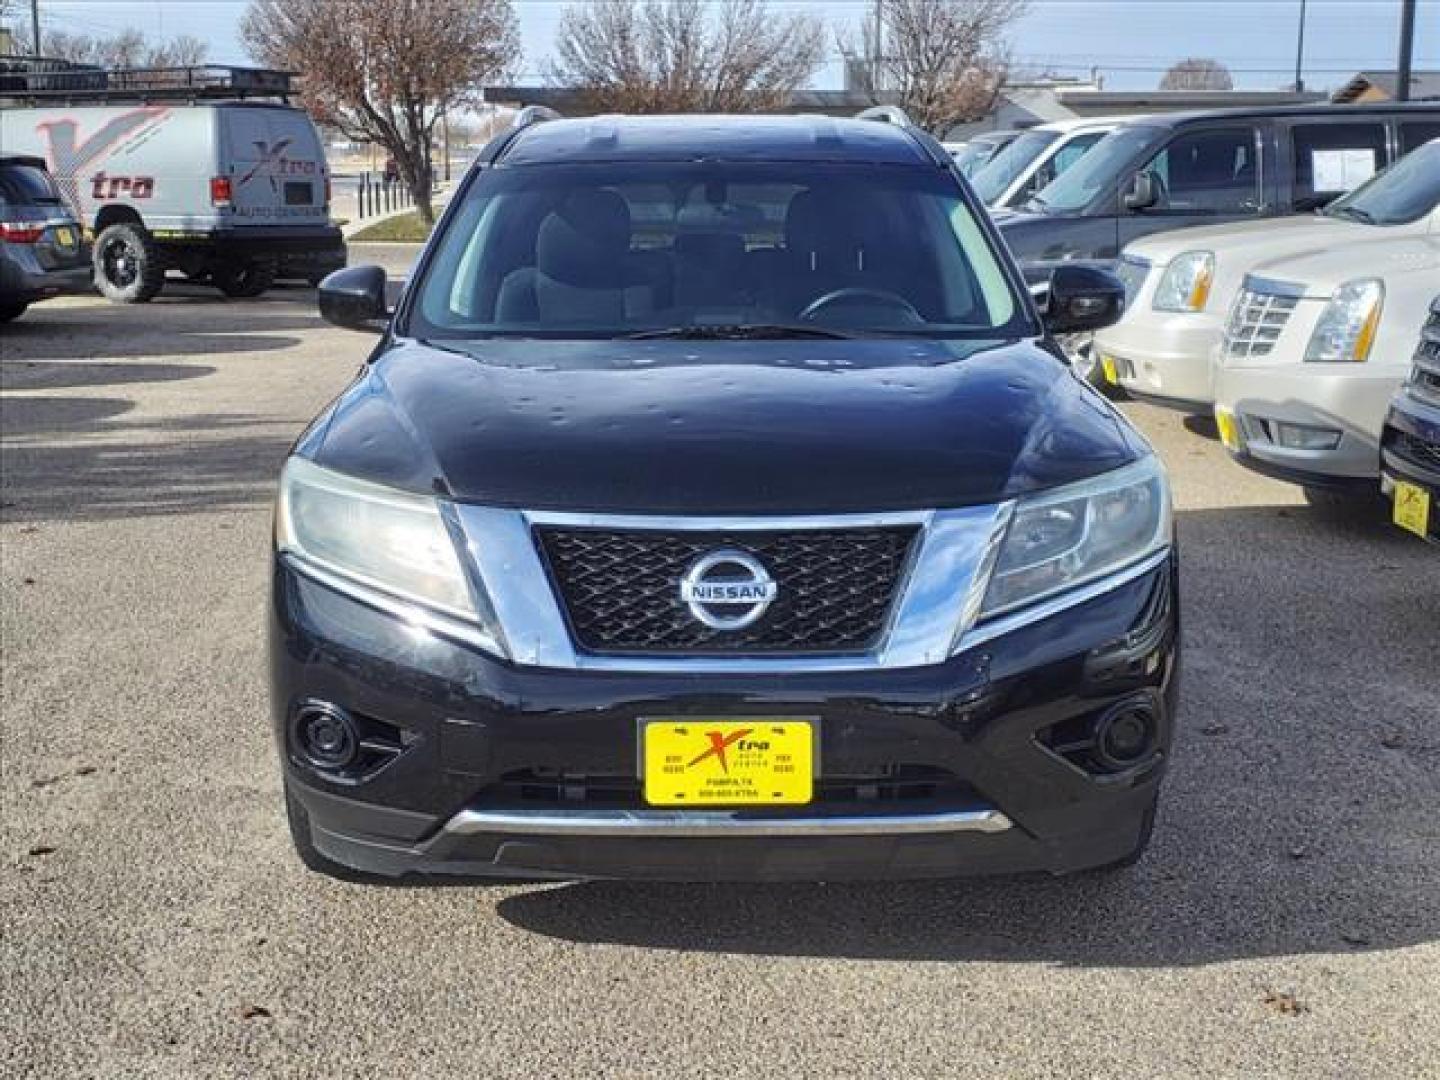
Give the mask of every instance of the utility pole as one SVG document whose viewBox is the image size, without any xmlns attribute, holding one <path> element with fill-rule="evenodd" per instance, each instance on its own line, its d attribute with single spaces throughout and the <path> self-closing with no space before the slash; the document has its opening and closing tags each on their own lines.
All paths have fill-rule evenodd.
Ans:
<svg viewBox="0 0 1440 1080">
<path fill-rule="evenodd" d="M 1305 26 L 1306 20 L 1306 0 L 1300 0 L 1300 13 L 1294 83 L 1296 93 L 1304 93 L 1303 66 Z"/>
<path fill-rule="evenodd" d="M 1403 102 L 1410 100 L 1410 85 L 1413 62 L 1413 43 L 1417 12 L 1416 0 L 1403 0 L 1401 19 L 1399 57 L 1397 68 L 1397 85 L 1396 100 Z"/>
<path fill-rule="evenodd" d="M 40 57 L 41 53 L 41 27 L 39 9 L 39 0 L 31 0 L 31 14 L 33 45 L 33 56 Z"/>
<path fill-rule="evenodd" d="M 872 93 L 878 101 L 881 93 L 883 38 L 882 0 L 874 0 L 873 15 L 874 19 L 872 57 Z"/>
</svg>

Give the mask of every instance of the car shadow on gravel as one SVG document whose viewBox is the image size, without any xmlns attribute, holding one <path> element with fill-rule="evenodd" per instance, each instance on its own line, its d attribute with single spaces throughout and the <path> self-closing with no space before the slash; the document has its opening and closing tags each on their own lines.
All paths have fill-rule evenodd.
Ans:
<svg viewBox="0 0 1440 1080">
<path fill-rule="evenodd" d="M 115 385 L 180 381 L 205 377 L 217 371 L 214 367 L 199 364 L 191 365 L 146 363 L 22 360 L 0 359 L 0 390 L 11 391 L 48 390 Z"/>
<path fill-rule="evenodd" d="M 590 882 L 515 891 L 497 903 L 500 915 L 517 928 L 576 943 L 612 943 L 652 949 L 857 959 L 1017 962 L 1109 967 L 1205 965 L 1255 957 L 1393 949 L 1440 940 L 1440 730 L 1435 727 L 1435 655 L 1440 646 L 1440 580 L 1434 551 L 1373 517 L 1338 521 L 1300 507 L 1257 507 L 1180 513 L 1186 652 L 1179 733 L 1152 848 L 1138 866 L 1120 872 L 900 883 L 809 885 L 672 885 Z"/>
<path fill-rule="evenodd" d="M 297 433 L 294 421 L 243 415 L 200 414 L 164 421 L 132 422 L 121 419 L 134 405 L 122 399 L 18 397 L 0 398 L 0 429 L 6 434 L 0 490 L 4 521 L 62 520 L 81 521 L 188 513 L 208 513 L 267 505 L 273 500 L 277 475 Z"/>
</svg>

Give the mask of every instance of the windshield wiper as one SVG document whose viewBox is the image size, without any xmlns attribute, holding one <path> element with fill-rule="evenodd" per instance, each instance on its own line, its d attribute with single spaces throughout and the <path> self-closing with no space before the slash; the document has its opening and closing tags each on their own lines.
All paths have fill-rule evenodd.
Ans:
<svg viewBox="0 0 1440 1080">
<path fill-rule="evenodd" d="M 1376 220 L 1370 212 L 1355 206 L 1341 206 L 1328 211 L 1329 216 L 1350 218 L 1368 224 L 1375 224 Z"/>
<path fill-rule="evenodd" d="M 841 331 L 816 326 L 779 324 L 747 324 L 722 325 L 688 325 L 638 331 L 624 336 L 625 340 L 746 340 L 769 339 L 848 339 L 855 336 Z"/>
</svg>

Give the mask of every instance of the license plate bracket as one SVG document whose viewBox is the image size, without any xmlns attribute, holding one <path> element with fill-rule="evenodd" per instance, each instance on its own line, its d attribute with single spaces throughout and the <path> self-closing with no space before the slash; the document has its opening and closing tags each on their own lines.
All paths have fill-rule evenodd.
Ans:
<svg viewBox="0 0 1440 1080">
<path fill-rule="evenodd" d="M 676 808 L 730 808 L 750 806 L 806 805 L 813 800 L 814 779 L 818 771 L 819 721 L 815 718 L 730 717 L 726 718 L 642 718 L 638 731 L 640 776 L 646 805 Z"/>
</svg>

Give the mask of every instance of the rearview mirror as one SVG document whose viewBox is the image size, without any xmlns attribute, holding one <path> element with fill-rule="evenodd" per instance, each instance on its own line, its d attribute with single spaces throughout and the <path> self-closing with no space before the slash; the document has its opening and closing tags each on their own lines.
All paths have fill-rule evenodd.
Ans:
<svg viewBox="0 0 1440 1080">
<path fill-rule="evenodd" d="M 1155 178 L 1149 171 L 1142 171 L 1134 176 L 1130 189 L 1124 197 L 1124 204 L 1127 210 L 1138 211 L 1148 209 L 1155 206 L 1159 199 L 1159 193 Z"/>
<path fill-rule="evenodd" d="M 343 328 L 380 333 L 387 328 L 391 316 L 386 297 L 387 277 L 384 268 L 369 265 L 346 268 L 332 273 L 319 284 L 318 297 L 320 315 L 328 322 Z"/>
<path fill-rule="evenodd" d="M 1093 331 L 1115 324 L 1123 314 L 1126 294 L 1124 285 L 1114 273 L 1093 266 L 1075 265 L 1056 267 L 1050 277 L 1047 302 L 1044 311 L 1044 323 L 1051 334 L 1067 334 Z"/>
</svg>

